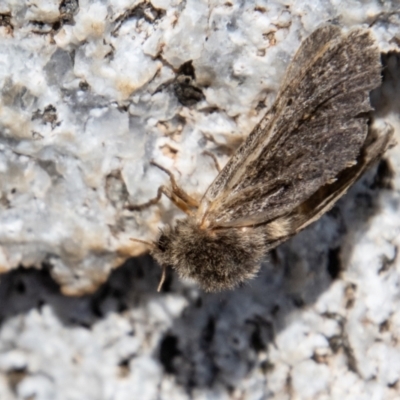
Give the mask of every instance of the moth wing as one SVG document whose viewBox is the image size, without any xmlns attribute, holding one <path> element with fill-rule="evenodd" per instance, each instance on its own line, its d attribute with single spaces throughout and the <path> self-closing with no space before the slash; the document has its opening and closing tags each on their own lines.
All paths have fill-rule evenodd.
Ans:
<svg viewBox="0 0 400 400">
<path fill-rule="evenodd" d="M 287 215 L 269 223 L 261 228 L 264 232 L 267 250 L 270 250 L 299 232 L 318 219 L 325 213 L 331 209 L 334 205 L 347 191 L 360 176 L 373 164 L 378 160 L 392 143 L 393 133 L 393 128 L 387 125 L 386 129 L 379 132 L 371 130 L 369 135 L 361 151 L 356 164 L 344 170 L 337 176 L 337 180 L 331 184 L 324 185 L 308 199 L 300 205 L 294 209 Z"/>
<path fill-rule="evenodd" d="M 321 187 L 325 185 L 357 158 L 367 134 L 367 112 L 371 110 L 368 93 L 381 83 L 381 68 L 379 52 L 369 30 L 357 29 L 344 36 L 336 27 L 328 25 L 316 30 L 303 42 L 294 58 L 295 65 L 289 66 L 283 85 L 272 107 L 212 183 L 201 201 L 197 216 L 200 224 L 211 227 L 233 227 L 263 224 L 289 212 L 301 204 Z"/>
<path fill-rule="evenodd" d="M 302 41 L 301 45 L 295 54 L 287 69 L 283 80 L 282 87 L 288 86 L 294 78 L 300 75 L 303 68 L 308 68 L 311 60 L 318 55 L 318 49 L 323 50 L 325 46 L 330 44 L 333 41 L 340 39 L 342 35 L 340 28 L 334 25 L 327 24 L 318 28 L 315 32 L 311 34 Z"/>
</svg>

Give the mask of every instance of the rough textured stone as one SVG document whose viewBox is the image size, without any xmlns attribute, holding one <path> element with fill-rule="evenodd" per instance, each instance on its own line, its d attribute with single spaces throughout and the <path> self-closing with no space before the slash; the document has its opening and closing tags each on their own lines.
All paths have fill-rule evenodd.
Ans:
<svg viewBox="0 0 400 400">
<path fill-rule="evenodd" d="M 140 203 L 154 196 L 158 185 L 167 182 L 167 176 L 148 164 L 151 158 L 175 172 L 182 187 L 199 197 L 218 172 L 204 150 L 214 153 L 222 165 L 263 114 L 273 100 L 286 67 L 302 39 L 322 23 L 332 19 L 345 29 L 370 25 L 384 54 L 384 83 L 372 96 L 377 124 L 391 123 L 400 142 L 400 56 L 400 19 L 395 2 L 253 1 L 202 2 L 197 0 L 109 1 L 3 1 L 0 5 L 0 266 L 3 273 L 0 283 L 0 399 L 6 399 L 238 399 L 395 399 L 399 398 L 400 358 L 399 249 L 400 243 L 400 150 L 398 145 L 346 195 L 329 214 L 268 256 L 259 277 L 235 292 L 206 295 L 192 285 L 181 282 L 170 272 L 163 293 L 155 293 L 160 271 L 148 258 L 132 259 L 109 276 L 111 270 L 144 250 L 128 238 L 155 239 L 159 227 L 180 215 L 165 198 L 160 206 L 134 213 L 123 210 L 125 202 Z M 78 298 L 65 297 L 62 293 L 80 294 L 93 292 Z"/>
</svg>

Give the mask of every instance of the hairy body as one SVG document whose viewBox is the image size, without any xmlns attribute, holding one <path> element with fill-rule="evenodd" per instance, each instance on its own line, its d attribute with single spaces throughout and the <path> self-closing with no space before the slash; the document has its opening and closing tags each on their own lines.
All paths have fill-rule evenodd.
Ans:
<svg viewBox="0 0 400 400">
<path fill-rule="evenodd" d="M 265 242 L 262 234 L 259 230 L 251 228 L 227 229 L 212 230 L 208 229 L 202 229 L 192 217 L 178 221 L 174 227 L 168 227 L 164 229 L 152 253 L 154 257 L 160 265 L 172 266 L 181 278 L 195 278 L 198 283 L 209 291 L 217 291 L 221 289 L 221 282 L 228 287 L 234 287 L 237 283 L 237 276 L 241 276 L 243 280 L 250 279 L 256 274 L 265 251 Z"/>
</svg>

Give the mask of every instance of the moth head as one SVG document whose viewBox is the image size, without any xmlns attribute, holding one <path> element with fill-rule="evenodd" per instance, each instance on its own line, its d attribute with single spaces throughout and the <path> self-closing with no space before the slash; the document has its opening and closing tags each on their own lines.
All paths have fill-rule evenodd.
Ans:
<svg viewBox="0 0 400 400">
<path fill-rule="evenodd" d="M 190 219 L 186 219 L 177 222 L 175 228 L 168 227 L 162 231 L 151 252 L 153 256 L 163 268 L 172 267 L 180 277 L 196 281 L 205 291 L 219 291 L 232 288 L 256 275 L 265 249 L 264 242 L 260 234 L 251 229 L 245 231 L 238 229 L 223 229 L 217 230 L 203 229 Z"/>
<path fill-rule="evenodd" d="M 171 239 L 171 235 L 167 232 L 162 231 L 156 243 L 155 244 L 156 251 L 160 253 L 166 253 L 168 254 L 170 250 Z"/>
<path fill-rule="evenodd" d="M 130 240 L 144 244 L 149 248 L 151 254 L 158 254 L 159 256 L 164 253 L 167 252 L 168 248 L 168 236 L 164 234 L 161 234 L 157 242 L 150 242 L 134 238 L 131 238 Z M 163 262 L 162 267 L 162 274 L 157 290 L 159 293 L 165 281 L 167 264 Z"/>
</svg>

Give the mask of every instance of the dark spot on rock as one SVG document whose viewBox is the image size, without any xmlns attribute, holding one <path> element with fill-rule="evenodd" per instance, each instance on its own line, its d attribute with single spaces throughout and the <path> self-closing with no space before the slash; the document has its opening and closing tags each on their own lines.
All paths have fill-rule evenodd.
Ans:
<svg viewBox="0 0 400 400">
<path fill-rule="evenodd" d="M 179 68 L 178 73 L 179 75 L 183 75 L 191 77 L 193 79 L 195 79 L 195 70 L 193 66 L 192 60 L 189 60 L 181 65 Z"/>
<path fill-rule="evenodd" d="M 19 368 L 14 368 L 6 373 L 8 384 L 13 393 L 17 393 L 17 388 L 20 382 L 26 377 L 28 373 L 27 372 L 26 367 L 23 367 Z"/>
<path fill-rule="evenodd" d="M 105 184 L 105 189 L 108 200 L 112 203 L 114 207 L 122 208 L 124 204 L 128 201 L 129 194 L 124 180 L 120 170 L 114 170 L 106 177 Z"/>
<path fill-rule="evenodd" d="M 119 377 L 124 378 L 130 375 L 130 361 L 132 357 L 129 357 L 122 360 L 118 363 L 119 375 Z"/>
<path fill-rule="evenodd" d="M 62 23 L 72 23 L 74 15 L 78 12 L 79 8 L 79 1 L 77 0 L 62 0 L 59 7 L 59 13 L 60 11 Z"/>
<path fill-rule="evenodd" d="M 371 188 L 376 189 L 374 188 L 383 189 L 393 189 L 393 185 L 394 171 L 388 159 L 382 159 L 379 163 L 375 177 L 373 182 Z"/>
<path fill-rule="evenodd" d="M 171 374 L 175 372 L 174 363 L 174 359 L 181 354 L 180 350 L 178 348 L 178 341 L 177 337 L 171 334 L 167 334 L 162 340 L 160 346 L 159 355 L 159 359 L 164 368 L 166 372 Z"/>
<path fill-rule="evenodd" d="M 11 22 L 11 20 L 12 16 L 10 12 L 6 12 L 4 13 L 0 13 L 0 27 L 4 27 L 9 29 L 8 30 L 10 34 L 13 32 L 14 28 Z"/>
<path fill-rule="evenodd" d="M 18 280 L 15 284 L 15 290 L 20 294 L 25 294 L 26 290 L 26 286 L 24 282 L 22 280 Z"/>
<path fill-rule="evenodd" d="M 209 317 L 207 324 L 204 329 L 202 333 L 202 341 L 208 348 L 208 346 L 212 341 L 214 337 L 215 333 L 215 322 L 213 317 Z"/>
<path fill-rule="evenodd" d="M 328 263 L 327 270 L 333 281 L 339 277 L 342 267 L 340 257 L 340 247 L 336 247 L 338 248 L 331 249 L 329 250 L 328 257 Z"/>
<path fill-rule="evenodd" d="M 135 19 L 139 20 L 143 19 L 148 22 L 154 24 L 158 20 L 165 16 L 166 12 L 165 10 L 156 8 L 149 2 L 145 1 L 133 7 L 132 9 L 128 10 L 118 17 L 115 21 L 116 26 L 112 33 L 113 36 L 117 36 L 120 28 L 124 22 L 131 19 Z"/>
<path fill-rule="evenodd" d="M 300 295 L 295 295 L 292 297 L 292 301 L 294 305 L 298 308 L 302 308 L 305 304 L 305 302 L 303 298 L 302 299 Z"/>
<path fill-rule="evenodd" d="M 204 94 L 203 96 L 202 90 L 194 85 L 193 79 L 186 76 L 178 76 L 173 86 L 174 93 L 180 103 L 185 106 L 189 107 L 194 105 L 204 99 Z"/>
<path fill-rule="evenodd" d="M 177 76 L 173 84 L 173 88 L 175 95 L 180 103 L 185 106 L 192 106 L 198 102 L 204 99 L 204 96 L 201 89 L 195 85 L 195 78 L 196 80 L 195 70 L 191 59 L 181 65 L 178 70 Z"/>
<path fill-rule="evenodd" d="M 90 86 L 89 85 L 86 81 L 80 81 L 79 86 L 79 87 L 82 91 L 86 91 L 88 90 Z"/>
</svg>

